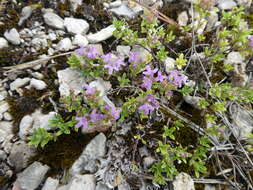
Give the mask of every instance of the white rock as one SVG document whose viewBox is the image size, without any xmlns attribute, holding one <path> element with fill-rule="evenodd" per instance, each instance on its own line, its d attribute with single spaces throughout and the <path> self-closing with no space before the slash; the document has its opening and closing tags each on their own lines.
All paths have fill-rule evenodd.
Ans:
<svg viewBox="0 0 253 190">
<path fill-rule="evenodd" d="M 252 133 L 253 127 L 253 115 L 252 111 L 247 110 L 236 106 L 232 106 L 232 114 L 233 124 L 236 136 L 240 139 L 246 139 L 248 134 Z"/>
<path fill-rule="evenodd" d="M 31 78 L 17 78 L 16 80 L 11 83 L 10 84 L 10 89 L 13 91 L 18 89 L 19 88 L 24 86 L 29 83 L 30 79 Z"/>
<path fill-rule="evenodd" d="M 10 29 L 12 30 L 6 31 L 5 30 L 4 36 L 8 41 L 14 45 L 19 45 L 21 42 L 20 36 L 18 32 L 15 28 Z"/>
<path fill-rule="evenodd" d="M 105 184 L 101 182 L 98 182 L 96 186 L 96 190 L 110 190 L 110 188 Z"/>
<path fill-rule="evenodd" d="M 48 177 L 42 189 L 43 190 L 56 190 L 59 184 L 59 180 L 51 178 L 52 177 Z"/>
<path fill-rule="evenodd" d="M 26 138 L 33 125 L 33 122 L 34 118 L 32 116 L 28 115 L 27 115 L 23 117 L 20 123 L 19 128 L 19 132 L 18 134 L 19 136 L 22 140 L 26 140 Z"/>
<path fill-rule="evenodd" d="M 61 40 L 57 45 L 56 49 L 60 51 L 68 51 L 73 48 L 72 45 L 71 40 L 69 38 L 65 38 Z"/>
<path fill-rule="evenodd" d="M 33 124 L 33 129 L 39 128 L 43 128 L 47 130 L 51 130 L 53 128 L 49 125 L 49 121 L 52 120 L 56 119 L 55 118 L 56 112 L 50 112 L 47 114 L 43 114 L 40 109 L 38 110 L 36 110 L 32 115 L 33 119 L 34 117 Z"/>
<path fill-rule="evenodd" d="M 78 6 L 82 5 L 82 1 L 84 0 L 69 0 L 72 10 L 75 12 L 78 7 Z"/>
<path fill-rule="evenodd" d="M 0 150 L 0 161 L 4 161 L 7 157 L 6 153 L 2 150 Z"/>
<path fill-rule="evenodd" d="M 58 29 L 64 29 L 64 22 L 62 18 L 56 14 L 51 12 L 46 12 L 43 16 L 45 23 L 50 26 Z"/>
<path fill-rule="evenodd" d="M 7 112 L 9 108 L 9 104 L 7 102 L 3 101 L 1 102 L 0 103 L 0 113 L 2 114 L 6 112 L 6 110 Z"/>
<path fill-rule="evenodd" d="M 55 41 L 57 38 L 56 34 L 54 33 L 50 33 L 49 32 L 48 37 L 51 41 Z"/>
<path fill-rule="evenodd" d="M 121 183 L 118 187 L 118 190 L 131 190 L 131 188 L 129 184 L 125 183 L 122 184 Z"/>
<path fill-rule="evenodd" d="M 94 81 L 93 81 L 89 84 L 90 86 L 95 88 L 100 92 L 99 96 L 101 96 L 101 97 L 105 95 L 106 95 L 107 91 L 109 91 L 111 89 L 111 85 L 110 82 L 106 81 L 102 80 L 104 79 L 99 79 Z"/>
<path fill-rule="evenodd" d="M 89 28 L 89 24 L 87 23 L 88 22 L 82 19 L 79 19 L 67 17 L 67 18 L 64 19 L 64 25 L 69 33 L 76 34 L 86 34 L 88 32 Z"/>
<path fill-rule="evenodd" d="M 128 56 L 130 52 L 131 48 L 130 46 L 119 45 L 116 47 L 116 51 L 120 54 L 118 55 L 124 56 Z"/>
<path fill-rule="evenodd" d="M 217 24 L 219 18 L 217 13 L 214 11 L 210 11 L 210 16 L 207 17 L 207 22 L 208 20 L 206 28 L 208 30 L 214 29 L 212 28 L 215 27 Z"/>
<path fill-rule="evenodd" d="M 169 72 L 169 71 L 173 70 L 175 67 L 175 59 L 171 58 L 172 57 L 167 57 L 164 62 L 165 66 L 165 70 L 168 74 Z"/>
<path fill-rule="evenodd" d="M 16 172 L 20 172 L 21 170 L 25 168 L 30 164 L 31 160 L 31 158 L 35 156 L 37 152 L 36 148 L 33 146 L 29 146 L 25 141 L 19 140 L 14 143 L 9 151 L 8 163 L 12 166 L 13 166 Z"/>
<path fill-rule="evenodd" d="M 94 34 L 91 34 L 87 35 L 87 38 L 90 43 L 97 43 L 105 40 L 111 37 L 112 37 L 113 33 L 114 32 L 116 28 L 112 25 L 109 26 Z"/>
<path fill-rule="evenodd" d="M 116 1 L 109 3 L 109 7 L 112 8 L 118 7 L 122 5 L 122 1 L 120 0 L 116 0 Z"/>
<path fill-rule="evenodd" d="M 192 179 L 188 174 L 184 173 L 180 173 L 173 182 L 173 184 L 174 190 L 195 190 L 194 183 Z"/>
<path fill-rule="evenodd" d="M 238 5 L 246 7 L 250 7 L 252 3 L 252 0 L 237 0 Z"/>
<path fill-rule="evenodd" d="M 83 91 L 83 88 L 86 83 L 86 82 L 85 78 L 81 75 L 80 71 L 72 69 L 73 68 L 66 68 L 68 69 L 58 71 L 57 73 L 59 81 L 59 91 L 61 96 L 66 96 L 70 95 L 71 90 L 76 95 Z"/>
<path fill-rule="evenodd" d="M 6 40 L 4 39 L 6 38 L 0 37 L 0 49 L 5 48 L 6 48 L 10 45 L 8 45 L 8 41 Z"/>
<path fill-rule="evenodd" d="M 5 112 L 3 115 L 4 120 L 9 121 L 10 121 L 14 118 L 12 116 L 9 112 Z"/>
<path fill-rule="evenodd" d="M 73 175 L 80 174 L 84 171 L 86 166 L 89 165 L 89 161 L 93 161 L 97 160 L 105 155 L 106 151 L 105 149 L 106 137 L 103 133 L 101 133 L 98 135 L 93 139 L 91 141 L 85 148 L 80 157 L 75 161 L 70 170 L 70 173 Z"/>
<path fill-rule="evenodd" d="M 206 184 L 204 190 L 216 190 L 216 189 L 215 185 L 212 185 Z"/>
<path fill-rule="evenodd" d="M 182 11 L 184 12 L 181 12 L 178 16 L 177 20 L 179 25 L 182 26 L 186 26 L 188 22 L 189 18 L 188 17 L 187 11 Z"/>
<path fill-rule="evenodd" d="M 227 64 L 231 64 L 235 63 L 236 64 L 240 64 L 244 63 L 244 59 L 242 55 L 238 52 L 232 51 L 234 52 L 230 52 L 227 57 L 224 63 Z"/>
<path fill-rule="evenodd" d="M 32 72 L 31 75 L 35 78 L 41 80 L 44 78 L 44 75 L 38 72 Z"/>
<path fill-rule="evenodd" d="M 45 38 L 34 38 L 33 40 L 32 38 L 31 44 L 36 50 L 40 50 L 42 48 L 46 48 L 48 45 L 47 39 Z"/>
<path fill-rule="evenodd" d="M 69 184 L 68 185 L 68 186 L 67 190 L 95 190 L 96 185 L 96 181 L 94 176 L 92 175 L 75 175 L 71 180 Z"/>
<path fill-rule="evenodd" d="M 4 114 L 0 113 L 0 121 L 3 119 L 3 115 Z"/>
<path fill-rule="evenodd" d="M 13 124 L 10 122 L 4 121 L 0 121 L 0 143 L 4 142 L 8 137 L 8 136 L 13 135 L 13 130 L 12 132 L 13 128 Z"/>
<path fill-rule="evenodd" d="M 85 46 L 88 45 L 89 42 L 88 41 L 86 37 L 80 34 L 79 34 L 75 35 L 75 36 L 72 42 L 73 45 L 81 46 Z"/>
<path fill-rule="evenodd" d="M 46 88 L 47 86 L 47 85 L 44 81 L 40 80 L 39 80 L 32 78 L 30 82 L 30 86 L 38 90 L 42 90 Z"/>
<path fill-rule="evenodd" d="M 230 10 L 236 7 L 238 5 L 232 0 L 219 0 L 218 5 L 218 7 L 222 10 Z"/>
<path fill-rule="evenodd" d="M 19 174 L 18 175 L 17 181 L 14 183 L 18 183 L 22 190 L 35 190 L 40 184 L 43 180 L 45 176 L 49 169 L 50 168 L 46 165 L 44 165 L 39 162 L 35 162 L 32 164 L 21 173 Z"/>
<path fill-rule="evenodd" d="M 20 19 L 19 20 L 18 25 L 21 26 L 24 22 L 26 20 L 31 16 L 33 9 L 31 6 L 25 6 L 27 7 L 23 7 L 21 13 Z"/>
<path fill-rule="evenodd" d="M 135 17 L 136 16 L 133 10 L 126 5 L 127 4 L 123 4 L 119 7 L 118 7 L 110 9 L 108 10 L 119 16 L 123 16 L 129 18 L 127 19 L 131 19 Z"/>
<path fill-rule="evenodd" d="M 137 63 L 147 63 L 147 61 L 149 61 L 151 56 L 150 52 L 144 48 L 138 45 L 134 45 L 131 51 L 131 52 L 137 55 Z"/>
<path fill-rule="evenodd" d="M 197 109 L 200 109 L 199 105 L 198 107 L 198 102 L 202 99 L 200 97 L 194 96 L 183 96 L 183 98 L 185 101 L 186 102 L 192 106 Z"/>
</svg>

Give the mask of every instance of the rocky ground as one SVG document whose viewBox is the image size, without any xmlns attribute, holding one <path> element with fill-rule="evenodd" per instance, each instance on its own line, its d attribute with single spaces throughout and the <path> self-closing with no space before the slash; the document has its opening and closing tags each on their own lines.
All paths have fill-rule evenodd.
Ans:
<svg viewBox="0 0 253 190">
<path fill-rule="evenodd" d="M 52 130 L 48 122 L 53 119 L 58 111 L 57 105 L 61 96 L 66 96 L 72 91 L 79 93 L 82 89 L 82 84 L 87 81 L 75 70 L 68 68 L 66 62 L 68 57 L 77 47 L 95 43 L 103 51 L 113 49 L 122 55 L 127 55 L 131 47 L 122 45 L 112 36 L 115 29 L 112 23 L 113 16 L 125 18 L 134 24 L 138 23 L 139 16 L 143 14 L 143 7 L 139 5 L 130 6 L 128 1 L 119 0 L 111 2 L 80 0 L 58 1 L 40 1 L 0 0 L 0 7 L 0 145 L 0 190 L 7 190 L 99 190 L 115 189 L 122 190 L 138 189 L 142 190 L 161 189 L 169 189 L 181 190 L 206 189 L 220 189 L 219 182 L 201 184 L 200 180 L 192 179 L 187 173 L 182 173 L 172 182 L 164 186 L 160 186 L 152 183 L 152 177 L 147 174 L 147 170 L 156 160 L 152 151 L 154 147 L 151 140 L 147 145 L 140 145 L 128 137 L 135 134 L 131 128 L 131 122 L 122 124 L 119 128 L 108 131 L 104 133 L 76 134 L 61 137 L 57 142 L 49 143 L 44 149 L 36 148 L 27 144 L 27 137 L 32 134 L 33 129 L 40 127 L 48 130 Z M 171 6 L 174 12 L 167 14 L 180 25 L 184 26 L 191 21 L 189 12 L 191 0 L 144 0 L 145 5 L 155 7 L 161 11 L 165 7 Z M 253 126 L 253 120 L 250 113 L 242 109 L 236 111 L 236 121 L 241 135 L 251 131 Z M 251 7 L 251 0 L 219 0 L 214 5 L 221 10 L 229 10 L 240 5 Z M 219 15 L 214 12 L 199 30 L 203 32 L 205 28 L 212 28 L 219 24 Z M 100 89 L 106 94 L 111 90 L 111 84 L 104 81 L 93 81 L 93 85 Z M 231 52 L 226 61 L 230 62 L 235 60 L 239 63 L 245 63 L 244 58 L 236 52 Z M 132 169 L 132 153 L 138 158 L 140 171 L 136 172 Z M 189 106 L 194 104 L 194 99 L 186 96 L 184 101 Z M 168 57 L 165 64 L 167 68 L 174 59 Z M 145 49 L 137 48 L 136 51 L 145 53 Z M 110 101 L 105 94 L 106 101 Z M 229 189 L 229 185 L 222 187 Z"/>
</svg>

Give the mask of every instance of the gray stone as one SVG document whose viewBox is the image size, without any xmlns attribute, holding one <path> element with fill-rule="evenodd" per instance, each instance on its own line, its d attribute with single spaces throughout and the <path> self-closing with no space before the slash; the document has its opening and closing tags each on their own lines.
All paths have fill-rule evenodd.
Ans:
<svg viewBox="0 0 253 190">
<path fill-rule="evenodd" d="M 218 5 L 218 7 L 222 10 L 230 10 L 236 7 L 238 5 L 232 0 L 219 0 Z"/>
<path fill-rule="evenodd" d="M 134 45 L 131 51 L 131 52 L 137 55 L 138 55 L 137 62 L 140 63 L 148 63 L 146 62 L 150 60 L 151 53 L 150 55 L 149 51 L 142 47 L 138 45 Z"/>
<path fill-rule="evenodd" d="M 118 187 L 118 190 L 131 190 L 130 185 L 126 183 L 122 184 L 121 183 Z"/>
<path fill-rule="evenodd" d="M 131 48 L 130 46 L 118 45 L 116 48 L 116 50 L 119 54 L 121 56 L 126 56 L 127 57 L 129 55 Z"/>
<path fill-rule="evenodd" d="M 106 81 L 103 80 L 103 79 L 100 79 L 93 81 L 88 85 L 94 88 L 100 92 L 99 95 L 100 97 L 101 95 L 101 97 L 106 95 L 107 91 L 109 91 L 111 89 L 111 85 L 110 82 Z"/>
<path fill-rule="evenodd" d="M 135 17 L 136 16 L 138 15 L 130 8 L 125 4 L 122 4 L 121 6 L 114 8 L 109 9 L 109 11 L 110 11 L 115 14 L 119 16 L 123 16 L 129 19 L 131 19 Z"/>
<path fill-rule="evenodd" d="M 101 182 L 98 182 L 96 186 L 96 190 L 110 190 L 110 188 L 105 184 Z"/>
<path fill-rule="evenodd" d="M 10 164 L 14 167 L 17 172 L 21 171 L 23 169 L 28 166 L 32 157 L 36 155 L 36 148 L 32 146 L 27 145 L 24 141 L 18 141 L 14 143 L 9 156 L 8 160 Z"/>
<path fill-rule="evenodd" d="M 7 157 L 7 154 L 2 150 L 0 150 L 0 161 L 4 161 Z"/>
<path fill-rule="evenodd" d="M 20 123 L 19 128 L 19 134 L 18 132 L 19 137 L 23 140 L 26 140 L 26 138 L 29 133 L 31 128 L 32 128 L 33 124 L 33 120 L 34 120 L 32 116 L 28 115 L 27 115 L 23 117 Z"/>
<path fill-rule="evenodd" d="M 238 5 L 246 7 L 250 7 L 252 3 L 252 0 L 237 0 Z"/>
<path fill-rule="evenodd" d="M 0 38 L 0 49 L 5 48 L 7 48 L 9 46 L 8 43 L 8 42 L 5 38 L 1 37 Z"/>
<path fill-rule="evenodd" d="M 12 115 L 8 112 L 5 112 L 3 115 L 4 120 L 9 121 L 13 120 L 13 119 Z"/>
<path fill-rule="evenodd" d="M 87 23 L 88 22 L 82 19 L 79 19 L 67 17 L 67 18 L 64 19 L 64 25 L 69 33 L 76 34 L 86 34 L 88 32 L 89 28 L 89 24 Z"/>
<path fill-rule="evenodd" d="M 231 52 L 230 52 L 227 57 L 224 63 L 227 64 L 231 64 L 235 63 L 238 64 L 242 64 L 244 62 L 244 58 L 243 57 L 239 52 L 233 52 L 235 51 Z"/>
<path fill-rule="evenodd" d="M 116 28 L 112 25 L 109 26 L 96 33 L 87 35 L 87 38 L 90 43 L 97 43 L 105 40 L 113 36 L 113 32 L 114 32 Z"/>
<path fill-rule="evenodd" d="M 10 84 L 10 89 L 13 91 L 18 89 L 19 88 L 24 86 L 29 83 L 30 79 L 31 78 L 17 78 L 16 80 L 11 83 Z"/>
<path fill-rule="evenodd" d="M 19 184 L 22 190 L 35 190 L 40 184 L 43 180 L 46 174 L 50 168 L 46 165 L 41 164 L 43 163 L 37 162 L 35 162 L 32 164 L 21 173 L 19 174 L 16 182 Z"/>
<path fill-rule="evenodd" d="M 88 41 L 86 37 L 80 34 L 79 34 L 75 35 L 75 36 L 72 42 L 73 45 L 82 46 L 87 46 L 89 42 Z"/>
<path fill-rule="evenodd" d="M 6 112 L 6 110 L 7 112 L 9 108 L 9 104 L 7 102 L 3 101 L 1 102 L 0 103 L 0 113 L 2 114 Z"/>
<path fill-rule="evenodd" d="M 38 90 L 44 90 L 47 86 L 47 85 L 44 81 L 40 80 L 39 80 L 32 78 L 30 82 L 30 86 Z"/>
<path fill-rule="evenodd" d="M 185 173 L 180 173 L 173 182 L 173 184 L 174 190 L 195 190 L 194 183 L 193 179 L 187 174 Z"/>
<path fill-rule="evenodd" d="M 96 186 L 96 184 L 95 177 L 92 175 L 75 175 L 71 180 L 69 184 L 68 185 L 68 186 L 67 190 L 95 190 Z"/>
<path fill-rule="evenodd" d="M 250 111 L 243 108 L 238 107 L 234 105 L 233 104 L 231 111 L 232 109 L 232 117 L 235 134 L 239 139 L 246 139 L 248 134 L 249 134 L 252 132 L 253 128 L 253 113 Z"/>
<path fill-rule="evenodd" d="M 188 22 L 188 19 L 189 21 L 188 15 L 186 11 L 182 11 L 184 12 L 181 12 L 178 16 L 177 20 L 179 25 L 182 26 L 186 26 Z"/>
<path fill-rule="evenodd" d="M 7 96 L 8 95 L 7 91 L 3 90 L 5 91 L 0 91 L 0 101 L 4 100 Z"/>
<path fill-rule="evenodd" d="M 36 38 L 32 39 L 31 43 L 31 47 L 32 45 L 36 50 L 40 50 L 42 48 L 46 48 L 48 45 L 47 39 L 45 38 Z"/>
<path fill-rule="evenodd" d="M 143 159 L 143 164 L 145 168 L 148 168 L 153 165 L 153 162 L 154 164 L 156 160 L 152 157 L 150 156 L 146 157 Z"/>
<path fill-rule="evenodd" d="M 66 96 L 70 95 L 70 93 L 72 90 L 75 95 L 76 95 L 83 91 L 83 88 L 86 83 L 86 82 L 85 78 L 81 75 L 80 71 L 72 69 L 73 68 L 66 68 L 68 69 L 58 71 L 57 73 L 59 81 L 59 87 L 60 95 L 62 96 Z"/>
<path fill-rule="evenodd" d="M 15 28 L 10 29 L 12 30 L 6 31 L 5 30 L 4 36 L 8 41 L 14 45 L 19 45 L 21 42 L 20 36 L 18 32 Z"/>
<path fill-rule="evenodd" d="M 72 45 L 72 43 L 70 39 L 69 38 L 65 38 L 61 40 L 57 45 L 56 49 L 60 51 L 68 51 L 73 48 Z"/>
<path fill-rule="evenodd" d="M 198 102 L 202 99 L 201 98 L 196 96 L 192 96 L 188 95 L 190 96 L 183 96 L 183 98 L 185 101 L 186 102 L 192 106 L 197 109 L 202 109 L 198 106 Z"/>
<path fill-rule="evenodd" d="M 71 9 L 75 12 L 78 7 L 78 6 L 82 5 L 83 0 L 69 0 L 71 7 Z"/>
<path fill-rule="evenodd" d="M 167 57 L 164 62 L 165 67 L 165 71 L 168 73 L 175 68 L 175 59 L 171 58 L 172 57 Z"/>
<path fill-rule="evenodd" d="M 13 135 L 13 126 L 12 122 L 2 121 L 0 121 L 0 143 L 5 142 L 5 140 L 7 140 L 10 135 Z"/>
<path fill-rule="evenodd" d="M 45 23 L 50 26 L 54 28 L 60 29 L 64 29 L 64 22 L 62 18 L 56 14 L 51 12 L 46 12 L 43 16 Z"/>
<path fill-rule="evenodd" d="M 216 189 L 215 185 L 212 185 L 206 184 L 204 190 L 216 190 Z"/>
<path fill-rule="evenodd" d="M 118 7 L 122 5 L 122 1 L 121 0 L 118 0 L 114 1 L 110 3 L 109 2 L 109 7 L 112 8 Z"/>
<path fill-rule="evenodd" d="M 70 170 L 70 172 L 72 175 L 81 174 L 85 171 L 85 167 L 89 164 L 89 162 L 97 160 L 101 158 L 105 155 L 105 150 L 106 136 L 102 133 L 101 133 L 95 137 L 85 148 L 80 157 L 75 161 Z"/>
<path fill-rule="evenodd" d="M 18 25 L 21 26 L 24 22 L 26 20 L 31 16 L 33 9 L 31 6 L 25 6 L 27 7 L 23 7 L 21 13 L 20 19 L 19 20 Z"/>
<path fill-rule="evenodd" d="M 207 22 L 208 20 L 206 27 L 207 30 L 211 30 L 212 29 L 217 25 L 218 21 L 219 18 L 218 13 L 217 13 L 214 11 L 210 11 L 210 16 L 207 17 Z"/>
<path fill-rule="evenodd" d="M 56 190 L 59 184 L 59 180 L 51 178 L 52 177 L 48 177 L 42 189 L 43 190 Z"/>
<path fill-rule="evenodd" d="M 33 133 L 33 130 L 38 128 L 42 128 L 49 131 L 50 130 L 53 128 L 49 125 L 49 121 L 55 119 L 55 112 L 50 112 L 47 114 L 43 114 L 40 109 L 39 109 L 30 115 L 27 115 L 23 117 L 20 123 L 19 128 L 19 136 L 22 140 L 26 140 L 26 138 L 28 135 Z"/>
</svg>

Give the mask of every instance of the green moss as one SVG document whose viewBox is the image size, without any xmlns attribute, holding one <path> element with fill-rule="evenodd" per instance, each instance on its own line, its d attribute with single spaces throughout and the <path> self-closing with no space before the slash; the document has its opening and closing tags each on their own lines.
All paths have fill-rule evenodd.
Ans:
<svg viewBox="0 0 253 190">
<path fill-rule="evenodd" d="M 65 135 L 59 136 L 59 137 L 56 142 L 49 142 L 43 149 L 39 148 L 38 153 L 32 160 L 37 160 L 45 164 L 49 165 L 51 169 L 49 175 L 50 176 L 60 175 L 58 173 L 63 172 L 71 167 L 74 162 L 80 155 L 85 147 L 96 134 L 86 135 L 72 131 L 73 132 L 69 135 Z"/>
</svg>

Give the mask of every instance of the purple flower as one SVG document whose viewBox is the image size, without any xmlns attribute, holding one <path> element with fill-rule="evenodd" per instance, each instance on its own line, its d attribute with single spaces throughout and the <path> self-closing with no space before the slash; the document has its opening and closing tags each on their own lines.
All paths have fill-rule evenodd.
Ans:
<svg viewBox="0 0 253 190">
<path fill-rule="evenodd" d="M 133 52 L 129 52 L 129 57 L 128 62 L 133 63 L 137 63 L 139 61 L 139 57 L 137 53 Z"/>
<path fill-rule="evenodd" d="M 83 55 L 84 53 L 84 46 L 80 46 L 79 48 L 74 51 L 79 55 Z"/>
<path fill-rule="evenodd" d="M 101 120 L 105 118 L 106 117 L 102 114 L 97 113 L 97 110 L 95 109 L 94 108 L 90 114 L 90 119 L 93 123 L 97 123 Z"/>
<path fill-rule="evenodd" d="M 151 79 L 145 76 L 143 78 L 143 84 L 142 82 L 141 87 L 147 89 L 147 90 L 151 89 L 153 82 Z"/>
<path fill-rule="evenodd" d="M 168 78 L 164 75 L 163 75 L 161 71 L 158 71 L 157 78 L 156 76 L 156 81 L 158 81 L 162 82 L 166 79 Z"/>
<path fill-rule="evenodd" d="M 249 43 L 250 47 L 253 47 L 253 37 L 252 35 L 249 39 Z"/>
<path fill-rule="evenodd" d="M 84 86 L 86 89 L 85 93 L 88 95 L 92 95 L 95 94 L 96 90 L 96 88 L 92 87 L 89 85 L 84 85 Z"/>
<path fill-rule="evenodd" d="M 155 110 L 155 108 L 153 106 L 148 103 L 145 103 L 137 109 L 140 111 L 143 111 L 145 115 L 147 115 L 151 112 Z"/>
<path fill-rule="evenodd" d="M 120 114 L 122 110 L 119 108 L 118 109 L 114 106 L 110 107 L 111 106 L 107 105 L 105 107 L 106 110 L 110 111 L 111 116 L 116 120 L 120 118 Z"/>
<path fill-rule="evenodd" d="M 100 57 L 102 58 L 104 62 L 109 63 L 111 63 L 112 58 L 113 54 L 112 53 L 108 53 Z"/>
<path fill-rule="evenodd" d="M 82 56 L 86 56 L 87 58 L 92 59 L 96 58 L 99 54 L 99 52 L 95 46 L 87 46 L 83 47 L 85 46 L 80 46 L 80 48 L 75 51 L 76 53 Z"/>
<path fill-rule="evenodd" d="M 115 120 L 119 119 L 121 111 L 123 111 L 119 108 L 117 109 L 116 107 L 112 107 L 111 110 L 111 114 Z"/>
<path fill-rule="evenodd" d="M 111 75 L 114 71 L 118 71 L 122 68 L 121 67 L 125 65 L 124 60 L 125 59 L 121 57 L 114 59 L 116 58 L 111 58 L 111 56 L 112 55 L 108 54 L 106 55 L 105 55 L 103 59 L 104 59 L 104 61 L 108 64 L 104 65 L 105 70 L 106 69 L 108 69 L 108 73 Z"/>
<path fill-rule="evenodd" d="M 78 128 L 83 127 L 84 128 L 88 128 L 88 121 L 86 117 L 85 116 L 83 117 L 76 117 L 76 120 L 79 121 L 75 126 L 75 128 Z"/>
<path fill-rule="evenodd" d="M 166 91 L 165 94 L 167 96 L 171 97 L 173 94 L 173 92 L 169 90 L 170 91 Z"/>
<path fill-rule="evenodd" d="M 148 94 L 146 97 L 146 98 L 151 105 L 156 109 L 160 108 L 159 107 L 159 103 L 152 94 Z"/>
<path fill-rule="evenodd" d="M 178 88 L 181 88 L 184 83 L 186 83 L 187 79 L 187 76 L 186 76 L 182 74 L 177 70 L 174 70 L 170 71 L 170 73 L 168 79 L 174 83 Z"/>
<path fill-rule="evenodd" d="M 153 75 L 159 70 L 156 68 L 152 70 L 150 66 L 148 64 L 145 68 L 146 70 L 147 71 L 143 72 L 143 74 L 148 76 L 153 77 Z"/>
</svg>

